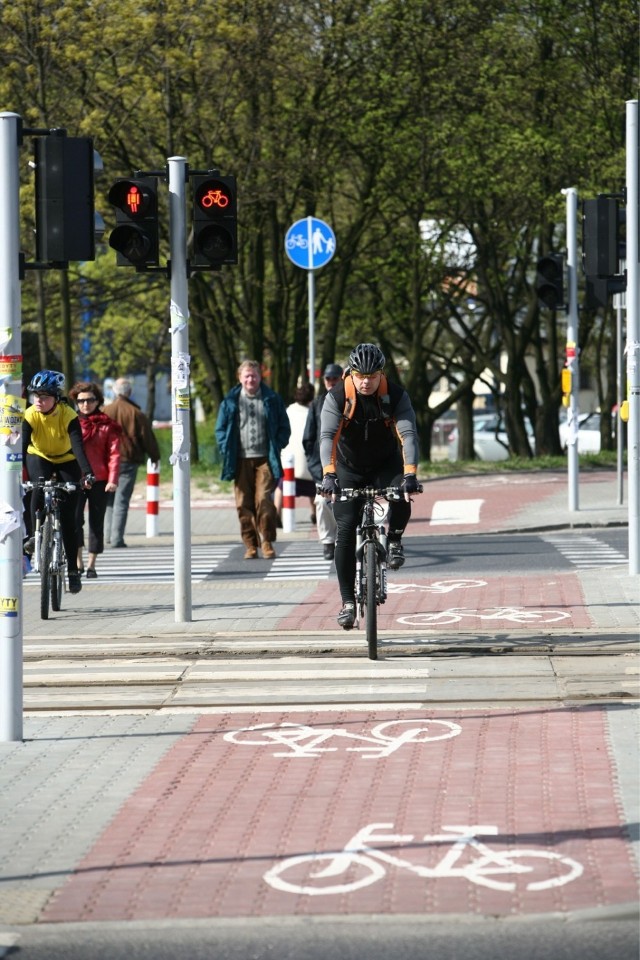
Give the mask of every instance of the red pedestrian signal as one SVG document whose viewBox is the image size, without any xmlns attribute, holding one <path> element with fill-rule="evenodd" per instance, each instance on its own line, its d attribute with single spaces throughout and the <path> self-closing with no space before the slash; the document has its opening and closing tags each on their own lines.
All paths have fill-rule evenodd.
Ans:
<svg viewBox="0 0 640 960">
<path fill-rule="evenodd" d="M 218 268 L 224 264 L 237 264 L 237 205 L 236 184 L 234 176 L 220 176 L 212 174 L 192 175 L 193 187 L 193 257 L 190 265 L 197 267 Z"/>
<path fill-rule="evenodd" d="M 126 193 L 125 205 L 131 216 L 136 215 L 140 212 L 142 204 L 142 195 L 139 186 L 136 184 L 132 184 L 129 188 L 127 194 Z"/>
<path fill-rule="evenodd" d="M 108 197 L 109 201 L 116 209 L 116 227 L 110 234 L 109 245 L 117 251 L 117 265 L 134 265 L 138 271 L 143 270 L 148 266 L 157 266 L 159 253 L 159 232 L 156 176 L 133 179 L 119 179 L 112 186 Z"/>
</svg>

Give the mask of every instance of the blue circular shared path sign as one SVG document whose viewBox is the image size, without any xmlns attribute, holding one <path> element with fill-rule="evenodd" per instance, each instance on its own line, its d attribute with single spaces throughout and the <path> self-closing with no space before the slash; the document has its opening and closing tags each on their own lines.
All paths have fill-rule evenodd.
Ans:
<svg viewBox="0 0 640 960">
<path fill-rule="evenodd" d="M 336 242 L 335 235 L 331 227 L 323 221 L 313 217 L 308 217 L 297 221 L 288 230 L 285 239 L 285 249 L 289 258 L 296 266 L 309 270 L 320 268 L 330 261 L 336 251 Z"/>
</svg>

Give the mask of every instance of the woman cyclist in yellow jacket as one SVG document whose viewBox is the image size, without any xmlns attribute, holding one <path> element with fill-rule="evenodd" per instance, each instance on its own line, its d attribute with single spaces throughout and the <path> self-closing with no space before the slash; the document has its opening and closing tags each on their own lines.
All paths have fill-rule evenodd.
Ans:
<svg viewBox="0 0 640 960">
<path fill-rule="evenodd" d="M 80 426 L 77 413 L 63 401 L 62 391 L 65 379 L 63 374 L 52 370 L 42 370 L 34 375 L 28 385 L 27 391 L 32 397 L 33 405 L 27 408 L 23 425 L 23 459 L 28 478 L 33 482 L 41 478 L 48 480 L 55 476 L 59 481 L 75 483 L 79 488 L 68 494 L 60 512 L 63 541 L 67 558 L 70 593 L 78 593 L 81 589 L 81 579 L 77 567 L 78 544 L 75 518 L 80 486 L 90 487 L 93 481 L 91 467 L 84 451 Z M 41 508 L 43 500 L 42 491 L 35 489 L 30 497 L 31 529 L 35 529 L 36 511 Z M 27 553 L 33 550 L 33 545 L 29 540 L 24 548 Z"/>
</svg>

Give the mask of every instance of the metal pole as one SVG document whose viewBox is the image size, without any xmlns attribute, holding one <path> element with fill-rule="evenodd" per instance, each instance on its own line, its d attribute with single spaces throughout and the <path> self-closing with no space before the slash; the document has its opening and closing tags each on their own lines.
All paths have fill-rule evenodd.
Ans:
<svg viewBox="0 0 640 960">
<path fill-rule="evenodd" d="M 571 373 L 571 387 L 567 415 L 568 437 L 567 457 L 568 463 L 568 510 L 579 511 L 579 466 L 578 443 L 579 408 L 579 357 L 578 334 L 579 329 L 577 291 L 577 189 L 569 188 L 562 191 L 566 198 L 567 271 L 568 287 L 568 300 L 566 346 L 566 367 Z"/>
<path fill-rule="evenodd" d="M 315 372 L 315 315 L 314 310 L 315 290 L 313 266 L 312 235 L 312 217 L 307 217 L 308 266 L 308 315 L 309 337 L 309 382 L 315 387 L 316 383 Z"/>
<path fill-rule="evenodd" d="M 616 437 L 617 459 L 617 503 L 620 507 L 624 502 L 624 469 L 623 465 L 624 455 L 624 423 L 619 415 L 622 403 L 625 399 L 624 392 L 625 388 L 623 368 L 624 356 L 622 343 L 623 331 L 623 294 L 617 294 L 614 298 L 616 305 L 616 390 L 617 410 Z"/>
<path fill-rule="evenodd" d="M 188 293 L 186 251 L 186 158 L 171 156 L 168 160 L 169 176 L 171 297 L 172 397 L 172 454 L 170 459 L 173 469 L 175 602 L 175 622 L 190 622 L 192 618 L 191 573 L 190 477 L 190 366 L 188 320 Z"/>
<path fill-rule="evenodd" d="M 21 296 L 19 272 L 19 142 L 20 116 L 14 113 L 4 112 L 0 114 L 0 278 L 0 411 L 0 450 L 5 449 L 0 458 L 0 502 L 12 528 L 0 541 L 0 741 L 21 741 L 23 737 L 23 627 L 22 604 L 22 499 L 21 495 L 22 447 L 22 395 Z"/>
<path fill-rule="evenodd" d="M 626 291 L 627 337 L 626 347 L 627 361 L 627 377 L 629 404 L 628 435 L 628 463 L 629 573 L 634 576 L 640 572 L 640 328 L 639 316 L 640 282 L 638 231 L 639 227 L 638 208 L 639 195 L 638 184 L 639 165 L 638 160 L 639 139 L 638 134 L 638 100 L 631 100 L 626 102 L 626 154 L 627 286 Z"/>
</svg>

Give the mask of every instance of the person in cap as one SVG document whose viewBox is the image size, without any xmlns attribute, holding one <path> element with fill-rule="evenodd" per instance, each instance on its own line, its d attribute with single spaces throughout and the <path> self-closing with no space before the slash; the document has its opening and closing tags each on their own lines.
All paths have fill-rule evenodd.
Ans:
<svg viewBox="0 0 640 960">
<path fill-rule="evenodd" d="M 362 510 L 361 500 L 341 500 L 336 498 L 341 488 L 399 486 L 405 493 L 404 499 L 390 502 L 388 517 L 389 534 L 388 565 L 391 570 L 399 569 L 405 561 L 401 539 L 411 515 L 410 494 L 418 492 L 417 468 L 418 460 L 418 441 L 415 415 L 408 393 L 399 385 L 388 381 L 384 375 L 385 356 L 374 343 L 359 343 L 348 358 L 349 369 L 342 380 L 327 395 L 321 411 L 320 453 L 323 470 L 322 493 L 332 500 L 337 526 L 335 561 L 342 603 L 337 621 L 345 629 L 351 629 L 355 622 L 355 556 L 356 530 Z"/>
<path fill-rule="evenodd" d="M 325 368 L 323 376 L 324 390 L 313 400 L 309 409 L 302 440 L 309 471 L 316 484 L 321 484 L 323 476 L 320 454 L 320 416 L 326 395 L 342 378 L 343 368 L 335 363 L 329 363 Z M 322 545 L 324 559 L 333 561 L 337 529 L 332 503 L 319 492 L 315 498 L 316 527 L 319 541 Z"/>
</svg>

